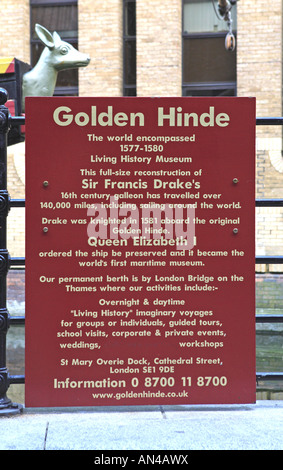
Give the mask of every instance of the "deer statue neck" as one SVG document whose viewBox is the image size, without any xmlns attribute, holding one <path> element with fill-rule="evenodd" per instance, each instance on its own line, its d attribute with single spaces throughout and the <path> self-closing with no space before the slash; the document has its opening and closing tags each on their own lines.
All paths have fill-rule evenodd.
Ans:
<svg viewBox="0 0 283 470">
<path fill-rule="evenodd" d="M 33 69 L 25 75 L 23 84 L 25 88 L 25 96 L 52 96 L 54 92 L 55 87 L 58 73 L 54 67 L 50 60 L 50 52 L 48 48 L 49 47 L 45 47 L 41 55 L 39 60 Z"/>
</svg>

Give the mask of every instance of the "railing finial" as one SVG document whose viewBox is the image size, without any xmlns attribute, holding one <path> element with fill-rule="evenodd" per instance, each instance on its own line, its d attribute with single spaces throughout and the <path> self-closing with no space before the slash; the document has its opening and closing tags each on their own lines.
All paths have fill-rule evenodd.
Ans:
<svg viewBox="0 0 283 470">
<path fill-rule="evenodd" d="M 0 88 L 0 105 L 3 105 L 8 101 L 9 97 L 7 90 L 3 89 L 5 88 Z"/>
</svg>

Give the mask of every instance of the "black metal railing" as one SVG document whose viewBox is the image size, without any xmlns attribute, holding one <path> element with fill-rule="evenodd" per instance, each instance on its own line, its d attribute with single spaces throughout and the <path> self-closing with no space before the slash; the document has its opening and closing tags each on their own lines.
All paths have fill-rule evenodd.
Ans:
<svg viewBox="0 0 283 470">
<path fill-rule="evenodd" d="M 11 127 L 25 124 L 25 117 L 19 116 L 11 116 L 5 105 L 7 98 L 7 91 L 0 88 L 0 414 L 17 413 L 22 410 L 23 405 L 12 402 L 6 395 L 10 384 L 25 384 L 25 375 L 10 375 L 6 366 L 6 337 L 9 326 L 25 325 L 25 316 L 10 316 L 7 310 L 7 287 L 6 283 L 7 275 L 9 270 L 25 266 L 25 257 L 10 257 L 7 248 L 7 229 L 6 224 L 9 210 L 13 208 L 25 208 L 25 199 L 10 199 L 7 189 L 7 139 L 8 133 Z M 281 314 L 256 314 L 256 323 L 283 323 L 283 310 Z M 283 372 L 274 372 L 256 372 L 256 381 L 270 381 L 283 380 Z M 283 255 L 281 256 L 256 256 L 255 260 L 255 264 L 283 264 Z M 256 199 L 255 204 L 256 207 L 283 207 L 283 199 Z M 283 117 L 276 117 L 272 118 L 256 118 L 256 125 L 278 125 L 283 126 Z"/>
</svg>

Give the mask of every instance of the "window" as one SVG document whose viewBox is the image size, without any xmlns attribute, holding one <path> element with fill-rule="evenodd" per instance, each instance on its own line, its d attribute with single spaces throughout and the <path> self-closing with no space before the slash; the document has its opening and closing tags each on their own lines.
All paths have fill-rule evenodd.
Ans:
<svg viewBox="0 0 283 470">
<path fill-rule="evenodd" d="M 51 1 L 37 0 L 30 0 L 31 12 L 31 65 L 34 66 L 37 62 L 40 56 L 44 46 L 38 38 L 35 32 L 35 24 L 37 23 L 45 27 L 51 32 L 56 31 L 60 35 L 62 39 L 72 44 L 77 50 L 78 46 L 78 23 L 77 0 L 55 0 Z M 71 70 L 59 71 L 54 95 L 61 96 L 78 96 L 78 69 L 69 69 Z"/>
<path fill-rule="evenodd" d="M 220 20 L 213 7 L 213 2 L 217 5 L 216 0 L 183 0 L 183 96 L 232 96 L 236 95 L 236 51 L 227 51 L 225 48 L 225 38 L 228 31 L 227 24 L 224 20 Z M 236 28 L 236 6 L 233 6 L 231 11 L 233 23 L 234 32 Z"/>
<path fill-rule="evenodd" d="M 123 70 L 123 96 L 136 96 L 136 0 L 124 0 L 123 3 Z"/>
</svg>

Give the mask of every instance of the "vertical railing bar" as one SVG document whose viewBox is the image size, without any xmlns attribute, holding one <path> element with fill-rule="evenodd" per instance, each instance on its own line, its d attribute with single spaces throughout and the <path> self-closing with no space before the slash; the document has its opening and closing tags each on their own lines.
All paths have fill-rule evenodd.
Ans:
<svg viewBox="0 0 283 470">
<path fill-rule="evenodd" d="M 9 314 L 7 308 L 7 275 L 9 268 L 9 254 L 7 248 L 7 217 L 9 209 L 9 195 L 7 189 L 7 147 L 9 127 L 9 111 L 5 104 L 8 98 L 8 92 L 0 87 L 0 416 L 18 413 L 22 410 L 23 406 L 12 402 L 7 396 L 7 391 L 10 384 L 8 370 L 6 364 L 6 338 L 9 325 Z"/>
</svg>

